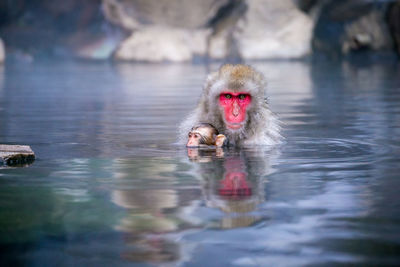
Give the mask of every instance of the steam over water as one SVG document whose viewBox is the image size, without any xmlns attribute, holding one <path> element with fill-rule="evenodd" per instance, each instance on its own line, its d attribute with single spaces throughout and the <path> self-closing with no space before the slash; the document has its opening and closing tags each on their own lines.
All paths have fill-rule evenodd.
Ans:
<svg viewBox="0 0 400 267">
<path fill-rule="evenodd" d="M 72 62 L 37 62 L 30 64 L 11 62 L 0 72 L 0 143 L 30 145 L 38 158 L 29 168 L 0 168 L 0 265 L 64 266 L 68 265 L 109 266 L 113 264 L 132 266 L 164 265 L 199 266 L 291 266 L 339 264 L 397 265 L 400 261 L 400 80 L 398 64 L 386 63 L 368 65 L 289 62 L 258 63 L 253 65 L 265 74 L 269 82 L 267 93 L 271 107 L 282 120 L 285 142 L 277 147 L 256 147 L 243 149 L 191 150 L 176 145 L 177 126 L 197 102 L 206 74 L 219 66 L 187 65 L 112 64 Z"/>
</svg>

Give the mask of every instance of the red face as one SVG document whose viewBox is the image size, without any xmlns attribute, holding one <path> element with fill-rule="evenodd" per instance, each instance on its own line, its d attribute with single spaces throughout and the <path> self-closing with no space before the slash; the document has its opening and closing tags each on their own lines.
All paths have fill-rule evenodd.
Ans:
<svg viewBox="0 0 400 267">
<path fill-rule="evenodd" d="M 220 94 L 219 101 L 220 106 L 224 109 L 224 117 L 228 128 L 235 130 L 241 128 L 245 122 L 246 116 L 246 110 L 248 106 L 251 102 L 251 95 L 244 92 L 240 92 L 236 93 L 227 91 Z"/>
</svg>

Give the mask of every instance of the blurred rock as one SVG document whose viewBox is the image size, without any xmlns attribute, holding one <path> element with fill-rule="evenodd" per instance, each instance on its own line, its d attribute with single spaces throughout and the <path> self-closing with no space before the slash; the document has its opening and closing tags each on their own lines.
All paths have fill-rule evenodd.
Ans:
<svg viewBox="0 0 400 267">
<path fill-rule="evenodd" d="M 64 47 L 67 49 L 63 51 L 58 50 L 59 54 L 63 53 L 66 55 L 68 55 L 82 59 L 91 60 L 106 60 L 110 58 L 120 43 L 124 38 L 123 34 L 116 31 L 112 31 L 107 34 L 101 34 L 101 33 L 82 30 L 72 34 L 65 38 L 64 43 Z"/>
<path fill-rule="evenodd" d="M 192 59 L 195 54 L 204 55 L 206 52 L 206 41 L 210 31 L 204 30 L 191 30 L 179 29 L 170 27 L 150 26 L 151 27 L 146 27 L 134 32 L 131 36 L 121 43 L 114 56 L 118 60 L 131 60 L 136 61 L 159 62 L 166 61 L 177 62 L 188 61 Z"/>
<path fill-rule="evenodd" d="M 229 57 L 229 47 L 234 43 L 228 41 L 229 39 L 229 32 L 225 31 L 221 33 L 210 37 L 209 44 L 207 52 L 208 52 L 208 57 L 214 59 L 224 59 L 228 57 Z"/>
<path fill-rule="evenodd" d="M 100 8 L 101 0 L 87 0 L 83 1 L 77 0 L 64 1 L 42 0 L 16 0 L 14 1 L 4 1 L 0 4 L 0 8 L 5 8 L 5 10 L 0 10 L 0 15 L 5 16 L 0 19 L 0 33 L 7 45 L 10 57 L 16 57 L 21 58 L 21 55 L 29 55 L 29 61 L 33 60 L 37 57 L 46 57 L 53 56 L 69 58 L 74 57 L 89 59 L 109 59 L 122 38 L 117 34 L 122 30 L 109 24 L 105 19 Z"/>
<path fill-rule="evenodd" d="M 233 38 L 233 34 L 235 30 L 237 23 L 243 16 L 247 10 L 247 6 L 245 2 L 241 0 L 231 0 L 228 4 L 220 9 L 214 18 L 210 21 L 209 26 L 212 30 L 212 33 L 207 41 L 208 46 L 207 53 L 208 51 L 207 57 L 214 59 L 222 59 L 231 61 L 240 59 L 240 55 L 238 53 L 237 45 Z"/>
<path fill-rule="evenodd" d="M 209 0 L 195 1 L 173 0 L 103 0 L 102 4 L 103 10 L 108 20 L 128 30 L 135 30 L 144 26 L 153 25 L 166 26 L 178 28 L 193 29 L 204 27 L 216 14 L 219 9 L 228 3 L 228 0 Z"/>
<path fill-rule="evenodd" d="M 393 41 L 386 20 L 386 12 L 389 1 L 380 1 L 352 0 L 327 0 L 318 2 L 314 8 L 318 9 L 318 16 L 316 16 L 316 22 L 313 40 L 313 45 L 315 50 L 323 52 L 327 54 L 336 56 L 345 55 L 358 51 L 391 51 L 393 48 Z"/>
<path fill-rule="evenodd" d="M 374 50 L 387 50 L 392 49 L 393 45 L 392 39 L 391 39 L 388 27 L 385 21 L 384 14 L 380 11 L 376 10 L 372 10 L 372 11 L 364 15 L 353 21 L 345 26 L 342 47 L 342 53 L 346 54 L 353 50 L 369 49 Z"/>
<path fill-rule="evenodd" d="M 20 16 L 23 11 L 26 4 L 26 0 L 14 0 L 12 1 L 0 1 L 0 26 L 1 26 L 16 20 Z"/>
<path fill-rule="evenodd" d="M 180 0 L 136 0 L 132 1 L 124 0 L 120 1 L 114 0 L 103 0 L 102 5 L 106 18 L 111 22 L 131 32 L 130 36 L 122 42 L 114 54 L 114 58 L 118 60 L 146 61 L 150 62 L 169 61 L 175 62 L 190 61 L 195 56 L 205 57 L 207 53 L 210 39 L 209 38 L 212 31 L 210 23 L 217 15 L 218 11 L 227 4 L 229 0 L 182 1 Z M 225 36 L 216 42 L 212 42 L 212 58 L 223 58 L 227 55 L 226 48 L 226 40 Z"/>
<path fill-rule="evenodd" d="M 310 46 L 313 23 L 311 19 L 301 12 L 297 8 L 291 0 L 276 1 L 270 0 L 262 0 L 246 1 L 240 0 L 220 1 L 166 1 L 147 1 L 141 0 L 131 1 L 103 0 L 103 9 L 108 20 L 124 28 L 133 32 L 129 38 L 122 42 L 115 54 L 115 59 L 142 61 L 189 61 L 196 55 L 213 59 L 223 59 L 232 58 L 241 59 L 296 58 L 306 56 L 310 51 Z"/>
<path fill-rule="evenodd" d="M 4 63 L 5 59 L 5 49 L 4 44 L 1 38 L 0 40 L 0 64 Z"/>
<path fill-rule="evenodd" d="M 318 2 L 318 0 L 294 0 L 294 2 L 302 11 L 306 12 L 310 12 L 312 8 L 316 7 L 315 6 Z M 321 2 L 320 0 L 319 2 Z"/>
<path fill-rule="evenodd" d="M 297 58 L 302 57 L 310 53 L 312 33 L 313 29 L 313 21 L 306 15 L 297 9 L 292 0 L 282 0 L 278 1 L 270 0 L 252 0 L 246 2 L 248 6 L 248 10 L 239 21 L 234 33 L 234 40 L 237 44 L 237 48 L 240 56 L 244 59 L 290 58 Z"/>
<path fill-rule="evenodd" d="M 398 1 L 389 6 L 388 11 L 387 17 L 388 23 L 392 37 L 393 40 L 396 48 L 397 53 L 400 57 L 400 1 Z"/>
<path fill-rule="evenodd" d="M 162 61 L 172 61 L 176 62 L 211 59 L 235 62 L 244 60 L 280 58 L 301 58 L 311 53 L 311 43 L 315 51 L 319 51 L 336 56 L 351 54 L 357 51 L 392 51 L 395 43 L 400 55 L 400 1 L 390 0 L 262 0 L 205 0 L 201 1 L 179 0 L 77 0 L 64 1 L 43 0 L 15 0 L 0 2 L 0 35 L 7 44 L 8 57 L 12 58 L 16 51 L 22 55 L 28 55 L 33 58 L 54 56 L 68 58 L 73 57 L 102 60 L 111 59 L 155 62 Z"/>
</svg>

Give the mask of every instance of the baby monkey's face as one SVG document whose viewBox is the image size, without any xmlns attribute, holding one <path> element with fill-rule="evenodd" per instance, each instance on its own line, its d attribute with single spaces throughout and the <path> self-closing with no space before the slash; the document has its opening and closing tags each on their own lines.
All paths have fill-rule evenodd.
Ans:
<svg viewBox="0 0 400 267">
<path fill-rule="evenodd" d="M 216 129 L 210 126 L 197 126 L 199 127 L 195 127 L 189 132 L 188 137 L 187 147 L 198 147 L 202 145 L 214 145 L 215 143 L 215 138 L 217 133 Z"/>
<path fill-rule="evenodd" d="M 200 134 L 196 132 L 189 132 L 188 137 L 188 141 L 186 146 L 189 147 L 199 147 L 200 145 L 201 139 L 202 139 Z"/>
</svg>

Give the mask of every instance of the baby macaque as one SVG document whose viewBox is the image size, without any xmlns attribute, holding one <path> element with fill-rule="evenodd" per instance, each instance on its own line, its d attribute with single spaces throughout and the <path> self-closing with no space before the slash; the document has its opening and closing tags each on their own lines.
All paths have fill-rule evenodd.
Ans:
<svg viewBox="0 0 400 267">
<path fill-rule="evenodd" d="M 188 141 L 186 146 L 188 147 L 192 147 L 211 146 L 221 147 L 227 144 L 227 139 L 225 135 L 221 134 L 220 135 L 218 131 L 213 125 L 206 123 L 200 123 L 192 128 L 189 133 L 188 136 Z"/>
</svg>

